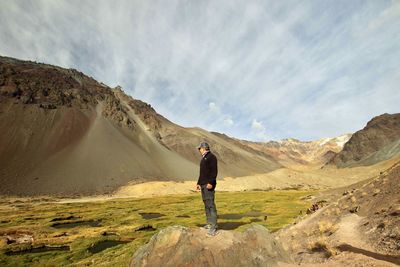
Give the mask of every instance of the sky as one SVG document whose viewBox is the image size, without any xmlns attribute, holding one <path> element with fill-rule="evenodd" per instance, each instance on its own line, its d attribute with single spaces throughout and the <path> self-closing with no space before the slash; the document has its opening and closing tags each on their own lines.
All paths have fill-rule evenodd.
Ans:
<svg viewBox="0 0 400 267">
<path fill-rule="evenodd" d="M 400 112 L 400 1 L 369 0 L 259 1 L 209 0 L 178 1 L 172 0 L 110 1 L 68 0 L 42 1 L 0 0 L 0 55 L 41 62 L 77 69 L 112 87 L 120 85 L 128 95 L 151 104 L 158 112 L 170 120 L 185 127 L 198 127 L 246 140 L 263 141 L 293 138 L 307 141 L 354 132 L 363 128 L 370 119 L 380 114 Z"/>
</svg>

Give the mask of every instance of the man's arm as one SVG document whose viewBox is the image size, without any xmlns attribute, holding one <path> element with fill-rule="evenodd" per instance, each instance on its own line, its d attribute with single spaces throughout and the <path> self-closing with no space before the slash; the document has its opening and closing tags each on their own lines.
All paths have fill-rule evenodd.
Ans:
<svg viewBox="0 0 400 267">
<path fill-rule="evenodd" d="M 207 182 L 211 184 L 215 184 L 218 172 L 217 167 L 217 160 L 215 156 L 209 158 L 207 169 L 208 169 Z"/>
<path fill-rule="evenodd" d="M 203 163 L 202 165 L 203 162 L 201 160 L 200 164 L 199 177 L 196 185 L 196 189 L 197 191 L 201 190 L 200 181 L 202 174 L 202 172 L 205 170 L 202 170 L 203 166 L 202 167 Z"/>
</svg>

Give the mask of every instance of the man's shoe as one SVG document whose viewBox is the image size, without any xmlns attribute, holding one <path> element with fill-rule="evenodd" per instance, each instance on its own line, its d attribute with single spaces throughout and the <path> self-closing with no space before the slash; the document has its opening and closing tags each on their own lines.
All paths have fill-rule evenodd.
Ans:
<svg viewBox="0 0 400 267">
<path fill-rule="evenodd" d="M 207 231 L 207 236 L 212 237 L 216 235 L 218 234 L 216 233 L 218 233 L 216 228 L 210 228 L 208 232 Z"/>
<path fill-rule="evenodd" d="M 207 230 L 211 228 L 211 225 L 209 224 L 207 224 L 201 228 L 206 229 L 207 229 Z"/>
</svg>

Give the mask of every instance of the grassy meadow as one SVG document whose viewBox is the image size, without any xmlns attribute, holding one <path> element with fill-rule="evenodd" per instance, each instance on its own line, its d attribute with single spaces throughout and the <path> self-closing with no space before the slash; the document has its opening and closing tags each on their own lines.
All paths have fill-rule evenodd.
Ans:
<svg viewBox="0 0 400 267">
<path fill-rule="evenodd" d="M 7 198 L 0 199 L 0 266 L 126 266 L 137 248 L 145 243 L 159 230 L 165 227 L 178 224 L 189 227 L 197 227 L 205 223 L 204 207 L 200 194 L 189 194 L 139 199 L 135 198 L 113 199 L 89 202 L 57 203 L 53 198 L 25 198 L 21 199 Z M 293 222 L 300 212 L 306 210 L 311 204 L 301 198 L 314 192 L 300 191 L 254 191 L 250 192 L 216 192 L 216 203 L 219 217 L 218 222 L 221 229 L 239 231 L 243 231 L 252 223 L 257 223 L 266 227 L 271 231 L 275 231 Z"/>
</svg>

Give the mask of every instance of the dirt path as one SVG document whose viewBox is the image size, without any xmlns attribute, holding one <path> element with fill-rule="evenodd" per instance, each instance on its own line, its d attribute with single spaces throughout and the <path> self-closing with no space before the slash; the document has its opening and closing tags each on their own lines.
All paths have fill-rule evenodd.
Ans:
<svg viewBox="0 0 400 267">
<path fill-rule="evenodd" d="M 368 243 L 363 240 L 363 234 L 359 231 L 361 223 L 363 218 L 355 214 L 350 214 L 343 217 L 340 222 L 338 230 L 334 233 L 336 242 L 337 242 L 336 246 L 343 244 L 347 244 L 351 246 L 368 250 L 374 250 Z"/>
</svg>

